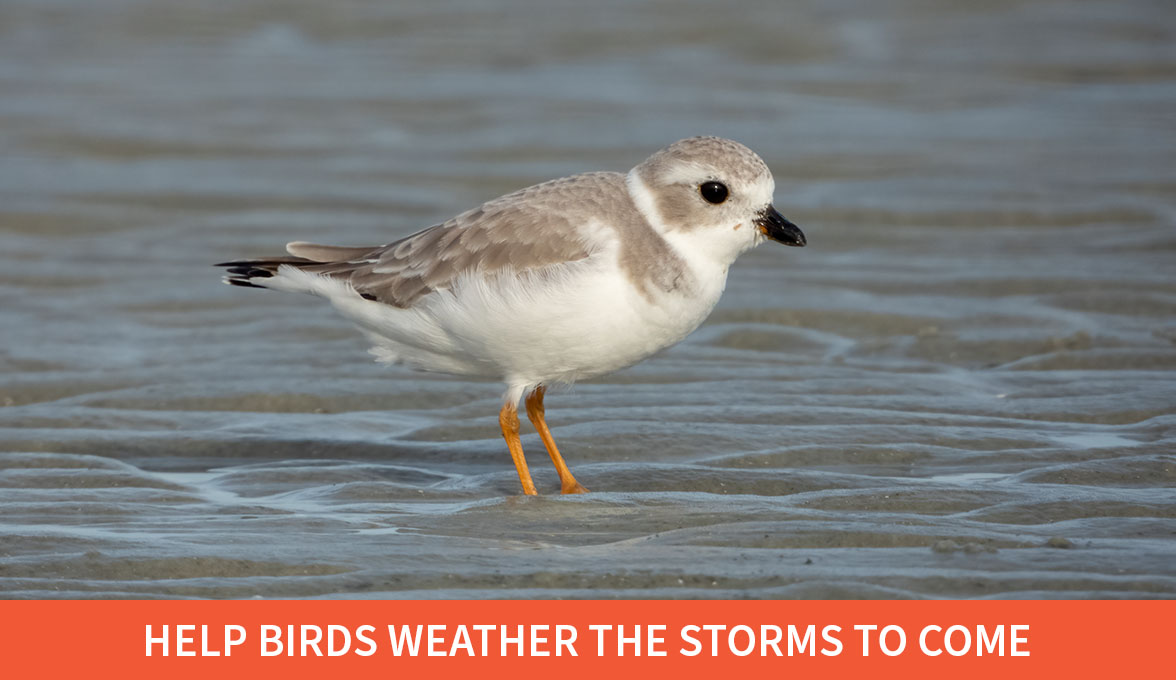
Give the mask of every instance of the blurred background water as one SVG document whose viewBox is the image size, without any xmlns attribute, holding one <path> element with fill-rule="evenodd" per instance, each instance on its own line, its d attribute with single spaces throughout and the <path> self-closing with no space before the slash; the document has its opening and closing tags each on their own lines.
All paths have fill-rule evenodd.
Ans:
<svg viewBox="0 0 1176 680">
<path fill-rule="evenodd" d="M 315 2 L 295 0 L 5 0 L 0 14 L 0 597 L 1176 597 L 1176 11 L 1170 1 L 990 2 L 819 0 L 796 2 Z M 287 240 L 382 244 L 519 186 L 580 171 L 629 168 L 660 146 L 696 133 L 731 136 L 759 151 L 777 176 L 777 207 L 807 231 L 808 249 L 760 248 L 739 261 L 714 317 L 681 345 L 627 371 L 550 395 L 547 415 L 573 469 L 593 494 L 565 499 L 530 426 L 524 439 L 543 497 L 523 498 L 495 421 L 501 386 L 374 365 L 361 338 L 317 299 L 223 287 L 211 262 L 279 252 Z"/>
</svg>

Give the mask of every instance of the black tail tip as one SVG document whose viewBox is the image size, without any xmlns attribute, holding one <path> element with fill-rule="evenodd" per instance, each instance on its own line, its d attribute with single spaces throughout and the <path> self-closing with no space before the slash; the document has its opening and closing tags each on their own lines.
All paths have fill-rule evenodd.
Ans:
<svg viewBox="0 0 1176 680">
<path fill-rule="evenodd" d="M 248 280 L 243 278 L 235 278 L 225 277 L 224 282 L 230 285 L 242 287 L 246 287 L 260 289 L 267 289 L 263 286 L 260 286 L 252 283 Z"/>
</svg>

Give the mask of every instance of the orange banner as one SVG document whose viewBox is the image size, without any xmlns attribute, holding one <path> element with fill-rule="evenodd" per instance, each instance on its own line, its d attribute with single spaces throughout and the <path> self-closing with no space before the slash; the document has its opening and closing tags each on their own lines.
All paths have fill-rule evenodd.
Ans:
<svg viewBox="0 0 1176 680">
<path fill-rule="evenodd" d="M 725 671 L 753 677 L 802 672 L 827 677 L 876 677 L 948 674 L 953 678 L 1096 677 L 1151 671 L 1171 674 L 1170 648 L 1176 605 L 1168 601 L 1096 602 L 1010 601 L 52 601 L 0 602 L 0 643 L 5 677 L 116 677 L 218 678 L 278 674 L 284 679 L 340 674 L 350 678 L 398 675 L 489 678 L 537 674 L 561 678 L 600 678 L 602 673 L 672 673 L 676 677 L 712 677 Z"/>
</svg>

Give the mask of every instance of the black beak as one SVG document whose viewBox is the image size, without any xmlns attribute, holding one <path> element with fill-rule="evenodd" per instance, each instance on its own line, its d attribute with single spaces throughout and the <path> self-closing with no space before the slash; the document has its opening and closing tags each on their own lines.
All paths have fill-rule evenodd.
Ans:
<svg viewBox="0 0 1176 680">
<path fill-rule="evenodd" d="M 772 206 L 768 204 L 756 217 L 753 221 L 765 236 L 773 240 L 789 246 L 802 247 L 806 245 L 806 238 L 801 229 L 785 218 Z"/>
</svg>

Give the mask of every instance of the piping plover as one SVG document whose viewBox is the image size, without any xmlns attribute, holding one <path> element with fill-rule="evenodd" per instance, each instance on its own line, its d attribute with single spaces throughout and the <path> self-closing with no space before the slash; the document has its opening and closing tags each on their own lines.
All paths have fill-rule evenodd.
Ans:
<svg viewBox="0 0 1176 680">
<path fill-rule="evenodd" d="M 584 493 L 561 456 L 545 422 L 543 401 L 546 386 L 605 374 L 633 364 L 683 339 L 708 317 L 725 286 L 729 266 L 743 252 L 768 239 L 792 246 L 804 246 L 806 236 L 771 205 L 775 182 L 762 158 L 740 143 L 714 136 L 684 139 L 654 153 L 627 173 L 595 172 L 552 180 L 499 197 L 446 221 L 383 246 L 345 247 L 296 242 L 286 245 L 288 256 L 226 262 L 228 284 L 314 294 L 325 298 L 368 337 L 378 360 L 454 374 L 500 378 L 507 385 L 498 419 L 526 495 L 536 493 L 520 444 L 518 405 L 524 394 L 527 414 L 539 434 L 559 474 L 563 493 Z"/>
</svg>

